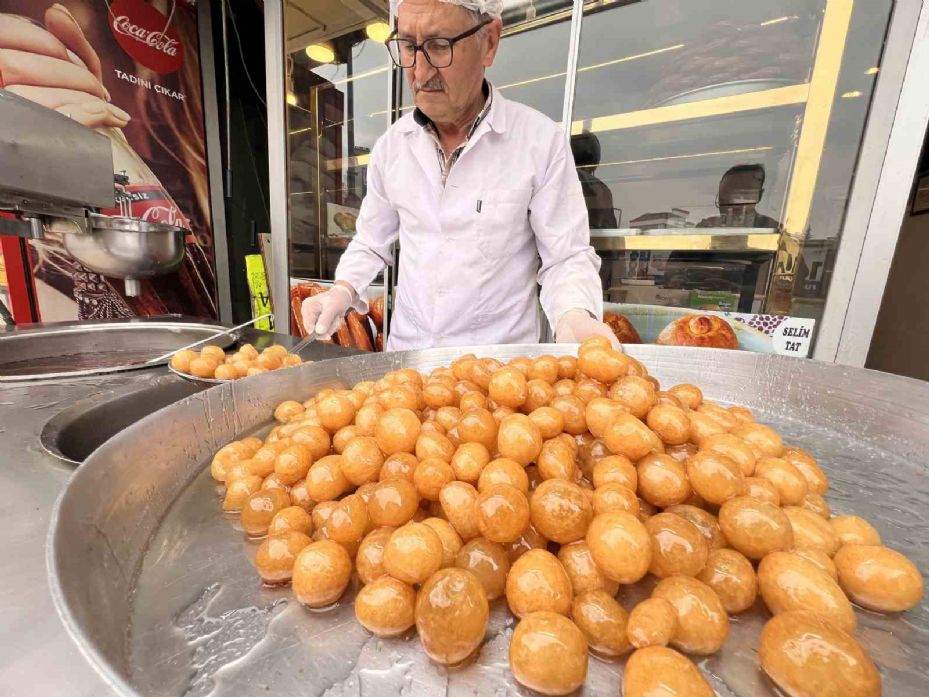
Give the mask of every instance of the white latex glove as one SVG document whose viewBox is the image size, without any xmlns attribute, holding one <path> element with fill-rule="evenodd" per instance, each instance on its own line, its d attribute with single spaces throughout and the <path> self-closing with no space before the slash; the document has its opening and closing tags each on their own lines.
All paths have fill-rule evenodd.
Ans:
<svg viewBox="0 0 929 697">
<path fill-rule="evenodd" d="M 622 347 L 615 335 L 608 325 L 592 317 L 585 311 L 576 309 L 565 312 L 558 321 L 555 332 L 555 340 L 559 343 L 579 343 L 591 336 L 599 335 L 608 338 L 613 347 L 621 351 Z"/>
<path fill-rule="evenodd" d="M 339 329 L 354 301 L 354 294 L 349 288 L 337 284 L 327 291 L 305 299 L 301 306 L 302 319 L 307 332 L 314 331 L 319 339 L 329 339 Z"/>
</svg>

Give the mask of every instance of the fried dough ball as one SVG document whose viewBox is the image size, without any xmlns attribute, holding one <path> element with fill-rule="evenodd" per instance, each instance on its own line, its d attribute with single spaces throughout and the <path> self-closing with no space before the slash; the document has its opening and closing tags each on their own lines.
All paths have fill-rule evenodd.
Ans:
<svg viewBox="0 0 929 697">
<path fill-rule="evenodd" d="M 719 598 L 711 588 L 697 579 L 686 576 L 672 576 L 659 582 L 652 592 L 652 597 L 662 598 L 666 600 L 674 607 L 677 621 L 677 628 L 671 641 L 672 645 L 691 654 L 706 655 L 714 653 L 722 647 L 728 637 L 729 629 L 729 619 Z"/>
<path fill-rule="evenodd" d="M 514 414 L 506 417 L 501 421 L 497 438 L 497 448 L 502 456 L 509 458 L 524 466 L 536 460 L 542 448 L 542 438 L 539 428 L 528 416 L 521 414 Z"/>
<path fill-rule="evenodd" d="M 456 450 L 456 448 L 446 436 L 436 432 L 421 431 L 415 447 L 415 456 L 421 460 L 435 458 L 450 462 Z"/>
<path fill-rule="evenodd" d="M 473 486 L 465 482 L 454 481 L 443 487 L 439 494 L 439 501 L 442 512 L 465 542 L 482 535 L 475 512 L 478 500 L 478 492 Z"/>
<path fill-rule="evenodd" d="M 742 495 L 744 487 L 744 478 L 742 470 L 736 462 L 727 456 L 714 451 L 702 450 L 687 460 L 686 465 L 687 476 L 694 491 L 704 500 L 715 505 L 720 505 L 732 498 Z"/>
<path fill-rule="evenodd" d="M 741 422 L 731 432 L 748 443 L 757 453 L 759 457 L 780 457 L 784 452 L 784 446 L 780 435 L 773 429 L 762 424 Z"/>
<path fill-rule="evenodd" d="M 523 495 L 528 495 L 529 489 L 529 481 L 525 469 L 516 462 L 508 458 L 498 458 L 486 464 L 481 472 L 478 480 L 477 487 L 479 491 L 484 491 L 487 487 L 497 484 L 505 484 L 517 488 Z"/>
<path fill-rule="evenodd" d="M 415 608 L 415 622 L 424 651 L 432 660 L 444 665 L 452 665 L 462 662 L 475 651 L 484 639 L 489 615 L 489 607 L 487 597 L 483 587 L 476 577 L 468 571 L 457 568 L 447 568 L 436 572 L 424 583 L 417 596 Z"/>
<path fill-rule="evenodd" d="M 586 533 L 586 542 L 597 565 L 607 577 L 622 584 L 630 584 L 638 582 L 647 572 L 652 559 L 651 537 L 642 522 L 632 514 L 621 512 L 612 512 L 598 515 L 594 517 Z"/>
<path fill-rule="evenodd" d="M 807 611 L 778 613 L 767 622 L 761 634 L 759 648 L 759 661 L 763 670 L 785 693 L 799 697 L 878 697 L 881 693 L 880 676 L 872 661 L 852 636 L 821 616 Z"/>
<path fill-rule="evenodd" d="M 431 517 L 423 520 L 422 523 L 432 529 L 439 538 L 442 545 L 442 560 L 440 568 L 446 568 L 451 566 L 455 566 L 457 555 L 463 544 L 460 537 L 453 527 L 447 520 L 436 517 Z"/>
<path fill-rule="evenodd" d="M 248 475 L 237 479 L 227 484 L 226 491 L 222 507 L 224 511 L 233 512 L 241 511 L 244 506 L 251 495 L 257 492 L 261 489 L 262 482 L 261 478 L 255 475 Z"/>
<path fill-rule="evenodd" d="M 715 693 L 698 668 L 691 660 L 679 653 L 663 646 L 649 646 L 635 651 L 626 663 L 622 684 L 622 697 L 656 697 L 660 696 L 713 697 Z"/>
<path fill-rule="evenodd" d="M 410 522 L 394 530 L 385 548 L 383 562 L 385 570 L 393 577 L 410 584 L 421 584 L 442 567 L 443 549 L 440 538 L 432 528 L 422 523 Z"/>
<path fill-rule="evenodd" d="M 483 444 L 492 454 L 497 448 L 498 424 L 489 410 L 481 408 L 463 411 L 457 425 L 458 437 L 462 443 L 476 442 Z"/>
<path fill-rule="evenodd" d="M 485 590 L 488 600 L 494 600 L 504 595 L 506 579 L 511 567 L 509 558 L 504 548 L 500 545 L 482 537 L 473 539 L 461 546 L 456 556 L 455 563 L 457 567 L 471 572 L 479 581 Z"/>
<path fill-rule="evenodd" d="M 592 483 L 596 489 L 609 482 L 616 482 L 633 491 L 637 491 L 638 483 L 637 469 L 627 457 L 619 455 L 611 455 L 597 460 L 594 465 L 592 475 Z"/>
<path fill-rule="evenodd" d="M 592 502 L 577 484 L 558 479 L 551 479 L 542 482 L 533 493 L 530 505 L 530 519 L 533 525 L 543 536 L 560 544 L 565 544 L 583 539 L 593 516 Z"/>
<path fill-rule="evenodd" d="M 359 577 L 363 584 L 367 584 L 388 573 L 384 568 L 383 561 L 384 550 L 395 528 L 391 527 L 380 527 L 373 530 L 365 536 L 360 545 L 356 557 L 356 567 Z"/>
<path fill-rule="evenodd" d="M 754 605 L 758 592 L 758 584 L 756 575 L 750 561 L 738 551 L 731 549 L 718 549 L 710 551 L 704 567 L 696 577 L 715 591 L 728 614 L 736 614 L 746 611 Z"/>
<path fill-rule="evenodd" d="M 564 416 L 560 411 L 550 406 L 540 406 L 529 413 L 528 415 L 531 421 L 538 427 L 542 438 L 546 440 L 556 437 L 564 431 Z"/>
<path fill-rule="evenodd" d="M 782 506 L 796 506 L 802 503 L 808 492 L 808 483 L 798 469 L 782 458 L 763 456 L 756 462 L 755 475 L 771 482 L 778 491 Z"/>
<path fill-rule="evenodd" d="M 343 546 L 331 540 L 322 540 L 312 543 L 303 548 L 297 557 L 293 567 L 292 586 L 294 594 L 299 602 L 312 608 L 325 607 L 335 602 L 342 596 L 351 578 L 352 567 L 351 558 Z"/>
<path fill-rule="evenodd" d="M 368 510 L 365 501 L 357 494 L 352 494 L 340 500 L 333 508 L 325 524 L 327 538 L 331 539 L 341 544 L 348 545 L 360 541 L 368 528 Z"/>
<path fill-rule="evenodd" d="M 616 657 L 628 652 L 631 648 L 627 635 L 628 614 L 612 596 L 602 590 L 594 590 L 575 597 L 572 606 L 572 619 L 585 636 L 591 650 L 603 656 Z"/>
<path fill-rule="evenodd" d="M 659 579 L 677 575 L 696 576 L 706 565 L 708 554 L 708 545 L 700 531 L 691 523 L 682 517 L 669 513 L 661 513 L 651 517 L 645 522 L 645 526 L 652 540 L 652 553 L 649 571 Z"/>
<path fill-rule="evenodd" d="M 389 456 L 385 459 L 378 476 L 379 481 L 384 481 L 388 479 L 399 478 L 406 479 L 412 481 L 413 473 L 419 460 L 413 454 L 405 452 L 400 452 Z"/>
<path fill-rule="evenodd" d="M 652 383 L 645 378 L 632 375 L 628 375 L 616 381 L 609 390 L 609 397 L 626 408 L 631 414 L 640 419 L 645 419 L 647 415 L 657 403 L 657 391 Z"/>
<path fill-rule="evenodd" d="M 576 477 L 576 456 L 574 448 L 561 438 L 556 438 L 544 442 L 536 461 L 539 475 L 545 480 L 552 479 L 562 479 L 568 481 L 574 481 Z"/>
<path fill-rule="evenodd" d="M 289 486 L 305 478 L 313 460 L 310 448 L 300 444 L 293 444 L 282 451 L 274 461 L 274 472 L 283 484 Z"/>
<path fill-rule="evenodd" d="M 840 545 L 839 539 L 827 521 L 813 512 L 797 506 L 786 506 L 781 509 L 790 521 L 793 534 L 793 540 L 794 548 L 806 548 L 820 551 L 831 557 L 836 553 Z"/>
<path fill-rule="evenodd" d="M 588 661 L 587 642 L 581 630 L 572 622 L 560 614 L 545 611 L 529 614 L 519 622 L 514 630 L 509 649 L 509 665 L 513 675 L 519 683 L 536 692 L 545 695 L 566 695 L 572 693 L 581 686 L 586 678 Z"/>
<path fill-rule="evenodd" d="M 290 498 L 288 493 L 281 489 L 269 489 L 258 491 L 250 495 L 244 504 L 239 517 L 243 528 L 250 537 L 260 537 L 267 534 L 271 521 L 277 512 L 290 505 Z"/>
<path fill-rule="evenodd" d="M 612 383 L 627 373 L 629 367 L 630 359 L 621 352 L 609 346 L 590 346 L 584 350 L 578 352 L 577 367 L 582 374 L 606 384 Z"/>
<path fill-rule="evenodd" d="M 776 506 L 780 506 L 780 496 L 777 490 L 769 480 L 758 477 L 746 477 L 744 480 L 745 496 L 768 502 Z"/>
<path fill-rule="evenodd" d="M 916 606 L 923 597 L 923 580 L 919 571 L 912 561 L 897 551 L 878 545 L 844 545 L 834 557 L 839 583 L 842 589 L 851 600 L 862 607 L 881 612 L 903 612 Z"/>
<path fill-rule="evenodd" d="M 391 408 L 384 413 L 378 423 L 375 433 L 376 444 L 384 455 L 389 456 L 395 453 L 405 452 L 413 453 L 421 428 L 421 424 L 415 412 L 405 408 Z"/>
<path fill-rule="evenodd" d="M 667 455 L 653 453 L 639 460 L 636 466 L 639 495 L 648 502 L 657 507 L 664 508 L 685 502 L 690 498 L 692 491 L 686 468 L 680 463 Z"/>
<path fill-rule="evenodd" d="M 478 494 L 474 512 L 481 535 L 494 542 L 505 544 L 518 540 L 530 522 L 530 507 L 525 495 L 513 486 L 497 484 L 488 486 Z"/>
<path fill-rule="evenodd" d="M 840 515 L 829 520 L 830 525 L 837 536 L 842 546 L 855 544 L 866 545 L 881 545 L 880 535 L 874 527 L 861 517 L 852 515 Z"/>
<path fill-rule="evenodd" d="M 531 549 L 520 556 L 512 565 L 509 573 L 506 578 L 505 593 L 508 605 L 513 614 L 520 618 L 537 611 L 546 610 L 565 615 L 569 615 L 573 599 L 572 585 L 562 565 L 554 555 L 544 549 Z"/>
<path fill-rule="evenodd" d="M 677 617 L 674 607 L 666 599 L 653 597 L 645 600 L 636 605 L 628 616 L 627 625 L 627 636 L 631 645 L 636 648 L 644 648 L 650 646 L 665 646 L 671 641 L 677 628 Z"/>
<path fill-rule="evenodd" d="M 412 519 L 419 505 L 420 499 L 417 489 L 411 481 L 401 478 L 394 478 L 381 481 L 375 485 L 367 502 L 368 515 L 372 524 L 378 527 L 384 526 L 399 527 Z"/>
<path fill-rule="evenodd" d="M 775 505 L 761 500 L 743 496 L 732 499 L 723 504 L 719 512 L 719 526 L 731 546 L 752 560 L 757 561 L 762 559 L 772 552 L 785 551 L 792 548 L 794 539 L 790 521 L 784 512 Z"/>
<path fill-rule="evenodd" d="M 595 397 L 586 404 L 585 413 L 585 419 L 587 427 L 591 434 L 598 438 L 602 438 L 605 434 L 608 426 L 611 421 L 616 415 L 629 412 L 628 408 L 618 402 L 608 398 L 600 397 Z"/>
<path fill-rule="evenodd" d="M 672 387 L 667 391 L 675 397 L 688 409 L 694 410 L 698 408 L 703 400 L 703 395 L 701 390 L 694 385 L 684 383 Z"/>
<path fill-rule="evenodd" d="M 295 430 L 292 436 L 293 443 L 303 445 L 309 448 L 314 462 L 328 455 L 331 447 L 331 439 L 327 431 L 320 426 L 308 425 L 304 425 Z"/>
<path fill-rule="evenodd" d="M 805 548 L 793 548 L 789 553 L 794 554 L 812 563 L 832 578 L 833 580 L 838 581 L 838 573 L 835 564 L 831 558 L 822 552 L 813 549 Z"/>
<path fill-rule="evenodd" d="M 657 403 L 647 412 L 646 423 L 666 445 L 680 445 L 688 442 L 690 438 L 690 421 L 682 408 L 669 403 Z"/>
<path fill-rule="evenodd" d="M 446 461 L 436 458 L 429 458 L 420 461 L 414 470 L 412 482 L 421 497 L 429 501 L 438 501 L 440 492 L 444 486 L 455 479 L 454 469 Z"/>
<path fill-rule="evenodd" d="M 278 511 L 271 520 L 268 529 L 268 536 L 283 535 L 291 531 L 299 532 L 308 535 L 312 534 L 313 529 L 312 520 L 309 513 L 303 508 L 293 504 Z"/>
<path fill-rule="evenodd" d="M 704 438 L 701 442 L 700 448 L 718 453 L 730 458 L 738 464 L 744 476 L 749 477 L 755 472 L 756 458 L 750 446 L 743 440 L 729 433 L 720 433 Z"/>
<path fill-rule="evenodd" d="M 502 367 L 491 374 L 487 388 L 489 397 L 499 405 L 515 409 L 521 406 L 526 400 L 528 396 L 527 380 L 525 375 L 517 369 L 512 367 Z"/>
<path fill-rule="evenodd" d="M 313 464 L 307 474 L 306 481 L 306 487 L 309 494 L 312 499 L 319 502 L 335 500 L 349 489 L 350 485 L 342 470 L 342 457 L 338 455 L 330 455 L 322 458 Z"/>
<path fill-rule="evenodd" d="M 605 444 L 614 455 L 622 455 L 633 461 L 639 460 L 660 445 L 660 440 L 656 434 L 637 418 L 630 414 L 618 414 L 610 424 L 604 437 Z"/>
<path fill-rule="evenodd" d="M 570 580 L 575 597 L 589 591 L 602 590 L 612 597 L 616 595 L 620 584 L 607 578 L 596 565 L 586 542 L 582 540 L 561 546 L 557 556 Z"/>
<path fill-rule="evenodd" d="M 640 503 L 634 492 L 621 484 L 614 482 L 607 482 L 593 491 L 592 505 L 594 515 L 615 511 L 622 511 L 637 515 L 640 511 Z"/>
<path fill-rule="evenodd" d="M 334 393 L 318 400 L 316 407 L 321 426 L 331 434 L 352 423 L 355 417 L 356 408 L 349 398 L 343 394 Z"/>
<path fill-rule="evenodd" d="M 415 624 L 414 614 L 416 599 L 416 593 L 413 587 L 384 574 L 361 589 L 355 597 L 354 605 L 355 615 L 358 622 L 374 635 L 385 638 L 400 635 Z"/>
<path fill-rule="evenodd" d="M 782 458 L 795 467 L 807 481 L 809 491 L 821 496 L 825 494 L 829 486 L 828 478 L 818 465 L 815 458 L 803 449 L 796 447 L 789 447 L 784 451 Z"/>
<path fill-rule="evenodd" d="M 781 552 L 773 552 L 762 559 L 757 571 L 760 593 L 768 609 L 774 614 L 795 610 L 807 610 L 823 616 L 845 631 L 854 633 L 857 624 L 854 612 L 849 601 L 836 581 L 813 563 L 797 555 Z"/>
<path fill-rule="evenodd" d="M 257 550 L 255 559 L 256 567 L 263 581 L 268 584 L 282 584 L 290 581 L 297 556 L 301 550 L 311 543 L 311 539 L 306 533 L 290 530 L 281 534 L 264 539 Z"/>
<path fill-rule="evenodd" d="M 554 398 L 550 405 L 562 413 L 564 424 L 563 428 L 565 433 L 576 436 L 584 433 L 588 428 L 586 420 L 586 404 L 578 397 L 572 394 L 566 395 L 559 395 Z"/>
<path fill-rule="evenodd" d="M 483 444 L 474 442 L 460 444 L 451 458 L 451 464 L 456 480 L 477 484 L 482 472 L 491 460 L 490 452 Z"/>
</svg>

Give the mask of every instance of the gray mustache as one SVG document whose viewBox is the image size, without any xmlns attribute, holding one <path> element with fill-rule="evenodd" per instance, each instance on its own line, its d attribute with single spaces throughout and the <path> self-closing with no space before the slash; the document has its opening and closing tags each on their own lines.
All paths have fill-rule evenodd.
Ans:
<svg viewBox="0 0 929 697">
<path fill-rule="evenodd" d="M 422 89 L 444 89 L 444 85 L 442 81 L 435 77 L 433 77 L 424 82 L 418 81 L 414 81 L 413 86 L 414 92 L 418 92 Z"/>
</svg>

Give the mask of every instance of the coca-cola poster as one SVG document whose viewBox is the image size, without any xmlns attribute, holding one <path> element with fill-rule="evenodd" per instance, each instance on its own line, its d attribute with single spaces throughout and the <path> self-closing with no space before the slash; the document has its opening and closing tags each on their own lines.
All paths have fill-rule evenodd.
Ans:
<svg viewBox="0 0 929 697">
<path fill-rule="evenodd" d="M 174 272 L 143 281 L 140 296 L 127 297 L 122 280 L 104 277 L 80 265 L 65 252 L 53 228 L 42 241 L 30 241 L 30 259 L 41 321 L 120 318 L 176 313 L 215 319 L 217 311 L 196 8 L 195 0 L 0 0 L 0 87 L 66 115 L 108 136 L 113 146 L 114 171 L 129 178 L 125 189 L 132 218 L 174 224 L 187 229 L 185 262 Z M 120 215 L 114 208 L 103 213 Z"/>
</svg>

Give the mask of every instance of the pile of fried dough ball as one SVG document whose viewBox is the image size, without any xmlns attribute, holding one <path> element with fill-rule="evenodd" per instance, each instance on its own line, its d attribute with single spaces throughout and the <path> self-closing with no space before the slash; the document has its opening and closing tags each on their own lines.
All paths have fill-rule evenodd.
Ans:
<svg viewBox="0 0 929 697">
<path fill-rule="evenodd" d="M 226 354 L 221 347 L 213 345 L 204 346 L 199 352 L 188 349 L 180 350 L 172 356 L 170 362 L 171 367 L 179 372 L 198 378 L 225 380 L 233 380 L 302 364 L 303 360 L 297 355 L 288 352 L 287 348 L 275 343 L 259 352 L 252 344 L 246 343 L 234 353 Z"/>
<path fill-rule="evenodd" d="M 630 653 L 621 685 L 623 696 L 714 694 L 699 668 L 685 655 L 706 656 L 722 649 L 729 633 L 729 617 L 752 608 L 759 594 L 772 615 L 761 634 L 759 656 L 762 669 L 789 696 L 880 695 L 880 678 L 874 664 L 855 639 L 856 617 L 851 604 L 890 614 L 914 607 L 923 595 L 923 579 L 909 558 L 883 545 L 876 529 L 857 515 L 833 516 L 824 498 L 829 483 L 812 454 L 784 443 L 776 430 L 755 421 L 748 408 L 713 404 L 691 383 L 663 389 L 643 365 L 597 337 L 583 342 L 577 356 L 517 358 L 508 363 L 467 355 L 426 375 L 405 368 L 348 389 L 324 389 L 304 402 L 284 401 L 273 411 L 277 423 L 264 441 L 254 436 L 228 444 L 215 455 L 210 472 L 225 485 L 224 511 L 237 512 L 247 535 L 262 539 L 254 563 L 266 584 L 290 584 L 298 602 L 319 609 L 337 602 L 356 576 L 361 584 L 353 605 L 358 622 L 378 637 L 402 636 L 415 626 L 424 651 L 438 664 L 457 665 L 475 653 L 485 637 L 490 602 L 502 597 L 518 620 L 508 649 L 511 671 L 520 684 L 546 695 L 570 694 L 585 682 L 589 652 L 612 659 Z M 627 611 L 616 599 L 619 587 L 642 582 L 649 574 L 658 580 L 649 597 Z"/>
</svg>

